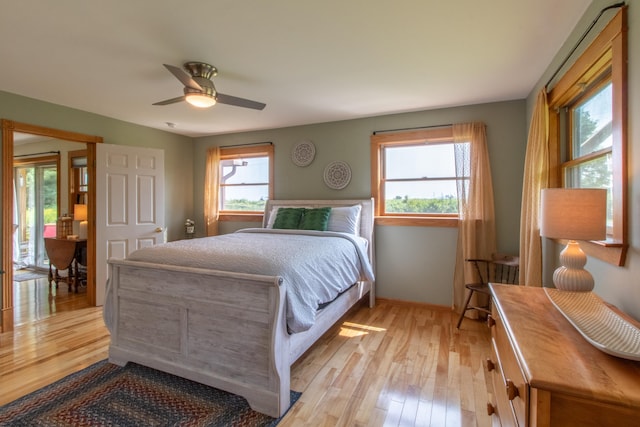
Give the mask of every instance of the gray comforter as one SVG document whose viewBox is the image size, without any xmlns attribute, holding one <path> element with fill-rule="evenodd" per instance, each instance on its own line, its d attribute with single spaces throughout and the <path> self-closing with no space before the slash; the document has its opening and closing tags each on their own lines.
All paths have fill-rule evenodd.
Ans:
<svg viewBox="0 0 640 427">
<path fill-rule="evenodd" d="M 280 230 L 251 228 L 219 236 L 177 241 L 138 250 L 129 255 L 129 260 L 167 264 L 282 277 L 286 287 L 287 323 L 290 332 L 300 332 L 308 329 L 314 324 L 317 311 L 321 305 L 329 302 L 359 280 L 374 281 L 374 275 L 367 256 L 366 239 L 344 233 L 295 230 Z"/>
</svg>

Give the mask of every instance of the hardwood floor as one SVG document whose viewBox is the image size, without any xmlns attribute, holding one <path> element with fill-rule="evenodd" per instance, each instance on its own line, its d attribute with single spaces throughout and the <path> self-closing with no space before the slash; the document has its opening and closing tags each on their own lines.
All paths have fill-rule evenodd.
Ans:
<svg viewBox="0 0 640 427">
<path fill-rule="evenodd" d="M 67 283 L 60 282 L 58 288 L 52 281 L 51 292 L 49 292 L 49 287 L 46 272 L 42 272 L 45 277 L 33 280 L 28 280 L 21 282 L 14 282 L 14 325 L 18 325 L 46 318 L 56 313 L 71 311 L 89 307 L 87 303 L 86 290 L 80 288 L 79 293 L 69 292 Z"/>
<path fill-rule="evenodd" d="M 102 309 L 97 307 L 89 307 L 84 292 L 75 293 L 67 291 L 67 284 L 61 283 L 58 289 L 53 288 L 50 295 L 47 278 L 14 283 L 14 332 L 0 334 L 0 380 L 2 391 L 0 395 L 0 405 L 7 403 L 107 357 L 107 348 L 110 338 L 102 319 Z"/>
<path fill-rule="evenodd" d="M 491 420 L 486 411 L 488 392 L 483 362 L 490 354 L 489 330 L 481 322 L 465 321 L 461 330 L 455 329 L 456 316 L 447 310 L 434 309 L 421 305 L 379 300 L 375 308 L 361 307 L 347 315 L 340 326 L 326 335 L 292 367 L 292 388 L 304 393 L 279 426 L 319 425 L 336 426 L 410 426 L 414 425 L 435 426 L 478 426 L 491 425 Z"/>
<path fill-rule="evenodd" d="M 303 392 L 302 396 L 281 422 L 279 426 L 459 426 L 490 426 L 491 420 L 486 411 L 490 386 L 486 378 L 483 362 L 490 354 L 489 332 L 483 323 L 465 319 L 460 332 L 455 327 L 456 316 L 447 310 L 415 304 L 379 300 L 374 310 L 362 305 L 355 308 L 292 366 L 292 389 Z M 16 325 L 13 333 L 0 334 L 0 365 L 1 381 L 0 406 L 107 357 L 109 334 L 102 321 L 102 308 L 88 307 L 81 294 L 69 294 L 62 283 L 56 295 L 49 297 L 47 280 L 16 283 Z"/>
</svg>

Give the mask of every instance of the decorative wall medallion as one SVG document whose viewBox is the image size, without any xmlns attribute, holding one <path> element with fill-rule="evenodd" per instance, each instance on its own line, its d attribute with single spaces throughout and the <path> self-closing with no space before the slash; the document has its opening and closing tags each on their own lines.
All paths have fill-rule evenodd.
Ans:
<svg viewBox="0 0 640 427">
<path fill-rule="evenodd" d="M 310 165 L 314 159 L 315 155 L 315 147 L 313 143 L 309 140 L 305 140 L 295 145 L 292 151 L 292 160 L 295 165 L 302 167 Z"/>
<path fill-rule="evenodd" d="M 339 190 L 345 188 L 349 184 L 351 177 L 351 171 L 350 167 L 346 162 L 340 161 L 334 161 L 326 166 L 324 173 L 324 181 L 326 185 L 330 188 Z"/>
</svg>

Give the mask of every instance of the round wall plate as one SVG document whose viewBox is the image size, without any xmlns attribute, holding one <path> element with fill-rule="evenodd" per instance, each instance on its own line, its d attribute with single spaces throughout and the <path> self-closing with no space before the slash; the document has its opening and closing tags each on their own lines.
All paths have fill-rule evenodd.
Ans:
<svg viewBox="0 0 640 427">
<path fill-rule="evenodd" d="M 292 160 L 295 165 L 303 167 L 311 164 L 314 159 L 316 150 L 314 145 L 310 140 L 305 140 L 295 145 L 293 149 L 291 154 Z"/>
<path fill-rule="evenodd" d="M 340 161 L 334 161 L 327 165 L 324 171 L 324 181 L 326 185 L 330 188 L 339 190 L 345 188 L 349 184 L 351 177 L 351 171 L 350 167 L 346 162 Z"/>
</svg>

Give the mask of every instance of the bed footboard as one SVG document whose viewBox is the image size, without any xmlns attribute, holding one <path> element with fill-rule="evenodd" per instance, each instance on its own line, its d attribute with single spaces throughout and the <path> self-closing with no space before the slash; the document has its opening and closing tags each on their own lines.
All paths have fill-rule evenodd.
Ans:
<svg viewBox="0 0 640 427">
<path fill-rule="evenodd" d="M 289 343 L 285 320 L 285 292 L 279 277 L 244 274 L 121 260 L 110 260 L 110 280 L 105 301 L 105 321 L 111 333 L 109 360 L 118 365 L 134 362 L 196 381 L 245 397 L 254 410 L 276 417 L 282 416 L 289 406 L 290 376 Z"/>
</svg>

